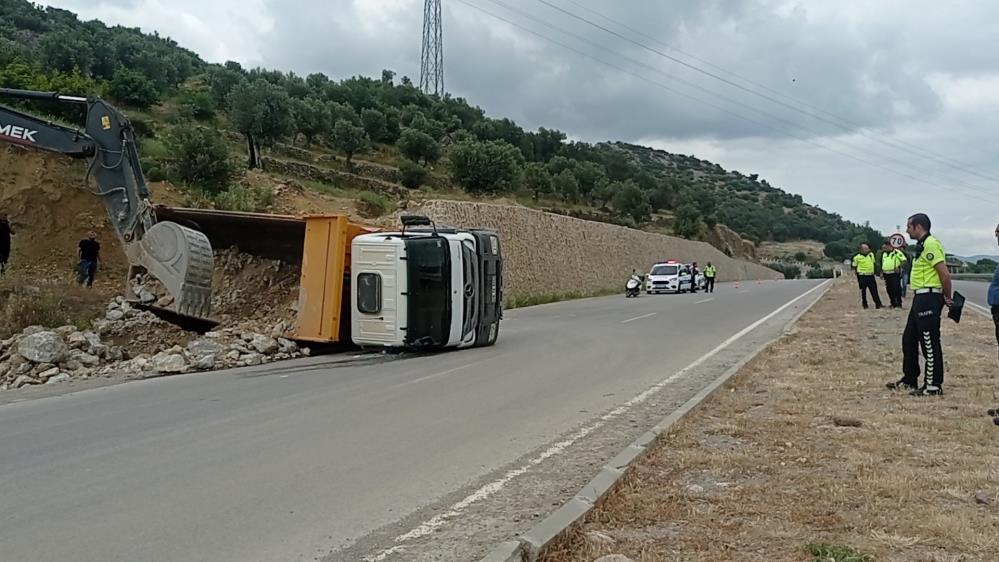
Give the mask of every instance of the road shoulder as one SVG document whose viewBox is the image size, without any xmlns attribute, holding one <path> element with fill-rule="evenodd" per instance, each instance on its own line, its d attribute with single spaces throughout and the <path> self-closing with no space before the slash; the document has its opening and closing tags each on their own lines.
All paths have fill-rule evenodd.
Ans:
<svg viewBox="0 0 999 562">
<path fill-rule="evenodd" d="M 546 550 L 541 559 L 547 562 L 589 562 L 603 555 L 622 554 L 634 560 L 842 560 L 828 556 L 864 553 L 878 559 L 905 561 L 936 559 L 999 560 L 999 487 L 996 483 L 999 431 L 984 414 L 997 403 L 996 353 L 991 322 L 976 314 L 966 314 L 959 327 L 948 321 L 944 327 L 944 351 L 948 369 L 945 397 L 924 400 L 886 391 L 884 382 L 897 378 L 901 357 L 899 338 L 905 318 L 904 311 L 861 311 L 853 285 L 842 280 L 781 340 L 754 359 L 700 409 L 658 439 L 652 450 L 632 466 L 606 499 Z"/>
</svg>

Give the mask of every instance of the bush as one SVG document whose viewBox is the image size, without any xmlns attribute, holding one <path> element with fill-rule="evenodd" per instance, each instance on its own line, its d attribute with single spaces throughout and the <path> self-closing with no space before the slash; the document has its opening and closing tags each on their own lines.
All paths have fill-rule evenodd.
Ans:
<svg viewBox="0 0 999 562">
<path fill-rule="evenodd" d="M 216 100 L 208 90 L 188 90 L 183 93 L 179 106 L 180 114 L 182 118 L 202 121 L 210 119 L 214 116 L 217 109 Z"/>
<path fill-rule="evenodd" d="M 275 196 L 271 189 L 263 187 L 257 188 L 250 188 L 237 185 L 213 196 L 212 199 L 216 208 L 222 210 L 249 212 L 265 211 L 274 204 Z"/>
<path fill-rule="evenodd" d="M 428 176 L 428 171 L 417 163 L 410 160 L 403 160 L 399 167 L 402 185 L 410 189 L 416 189 L 422 186 Z"/>
<path fill-rule="evenodd" d="M 365 191 L 358 195 L 356 206 L 360 214 L 365 218 L 378 218 L 388 213 L 391 208 L 391 202 L 384 196 L 375 192 Z"/>
<path fill-rule="evenodd" d="M 146 109 L 159 102 L 159 93 L 155 84 L 140 72 L 122 67 L 116 71 L 110 83 L 108 93 L 114 99 L 130 106 L 141 109 Z"/>
<path fill-rule="evenodd" d="M 784 274 L 785 278 L 789 280 L 799 279 L 801 275 L 801 271 L 799 267 L 790 265 L 780 264 L 771 264 L 767 266 Z"/>
<path fill-rule="evenodd" d="M 200 188 L 211 194 L 219 194 L 227 190 L 236 173 L 236 165 L 230 161 L 228 147 L 222 137 L 208 130 L 182 126 L 177 129 L 169 139 L 170 149 L 176 159 L 173 166 L 179 179 L 189 185 Z"/>
<path fill-rule="evenodd" d="M 830 268 L 812 268 L 806 273 L 807 279 L 826 279 L 833 278 L 833 270 Z"/>
</svg>

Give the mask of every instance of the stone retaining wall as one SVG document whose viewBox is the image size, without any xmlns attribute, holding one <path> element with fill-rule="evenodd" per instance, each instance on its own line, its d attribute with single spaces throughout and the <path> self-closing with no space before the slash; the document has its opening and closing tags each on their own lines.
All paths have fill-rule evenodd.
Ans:
<svg viewBox="0 0 999 562">
<path fill-rule="evenodd" d="M 645 274 L 653 263 L 671 258 L 685 262 L 696 261 L 702 268 L 709 260 L 718 268 L 719 281 L 783 279 L 782 274 L 758 264 L 731 258 L 707 243 L 651 233 L 508 205 L 432 200 L 405 212 L 427 214 L 439 224 L 460 227 L 483 227 L 497 230 L 501 235 L 506 262 L 506 293 L 510 296 L 534 296 L 573 292 L 589 294 L 622 288 L 633 268 Z"/>
</svg>

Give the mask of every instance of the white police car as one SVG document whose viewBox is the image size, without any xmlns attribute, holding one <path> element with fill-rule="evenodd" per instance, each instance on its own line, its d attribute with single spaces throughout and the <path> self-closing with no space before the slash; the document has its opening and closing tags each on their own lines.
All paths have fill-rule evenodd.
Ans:
<svg viewBox="0 0 999 562">
<path fill-rule="evenodd" d="M 667 260 L 669 261 L 654 264 L 646 277 L 646 290 L 648 294 L 671 293 L 681 293 L 691 290 L 691 277 L 689 267 L 675 260 Z"/>
</svg>

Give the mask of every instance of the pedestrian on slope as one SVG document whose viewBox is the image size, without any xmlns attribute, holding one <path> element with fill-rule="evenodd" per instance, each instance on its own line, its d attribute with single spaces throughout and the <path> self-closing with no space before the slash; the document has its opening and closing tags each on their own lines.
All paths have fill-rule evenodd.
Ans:
<svg viewBox="0 0 999 562">
<path fill-rule="evenodd" d="M 940 241 L 930 234 L 931 222 L 927 215 L 920 213 L 909 218 L 907 222 L 907 232 L 910 238 L 917 241 L 910 276 L 910 284 L 914 294 L 907 323 L 902 338 L 903 364 L 903 376 L 899 381 L 886 384 L 890 389 L 907 390 L 914 396 L 939 395 L 943 393 L 944 365 L 940 330 L 943 307 L 952 303 L 952 287 L 950 274 L 946 264 L 944 249 Z M 924 359 L 924 386 L 919 386 L 919 355 L 921 351 Z"/>
<path fill-rule="evenodd" d="M 865 310 L 869 308 L 867 296 L 868 291 L 871 295 L 877 310 L 883 308 L 879 295 L 875 275 L 875 257 L 871 251 L 868 244 L 861 244 L 859 253 L 853 257 L 852 266 L 856 273 L 861 294 L 862 305 Z"/>
<path fill-rule="evenodd" d="M 86 284 L 87 287 L 92 287 L 100 260 L 100 243 L 96 241 L 97 236 L 95 232 L 90 231 L 87 238 L 80 241 L 79 246 L 79 258 L 78 281 L 80 285 Z"/>
<path fill-rule="evenodd" d="M 13 228 L 9 221 L 8 217 L 5 213 L 0 213 L 0 278 L 6 274 L 7 265 L 9 260 L 11 249 L 11 238 L 15 233 Z"/>
<path fill-rule="evenodd" d="M 999 346 L 999 267 L 997 267 L 988 290 L 987 300 L 990 307 L 995 327 L 995 333 L 997 341 L 997 346 Z M 999 425 L 999 407 L 988 411 L 990 416 L 993 416 L 995 425 Z M 994 233 L 999 244 L 999 225 L 998 224 Z"/>
<path fill-rule="evenodd" d="M 706 283 L 705 292 L 713 293 L 715 283 L 715 279 L 717 275 L 717 270 L 715 266 L 709 261 L 706 266 L 704 272 Z"/>
<path fill-rule="evenodd" d="M 890 302 L 890 308 L 902 308 L 901 283 L 900 278 L 903 264 L 907 259 L 901 251 L 893 248 L 887 240 L 883 245 L 882 252 L 882 276 L 885 282 L 886 288 Z"/>
</svg>

